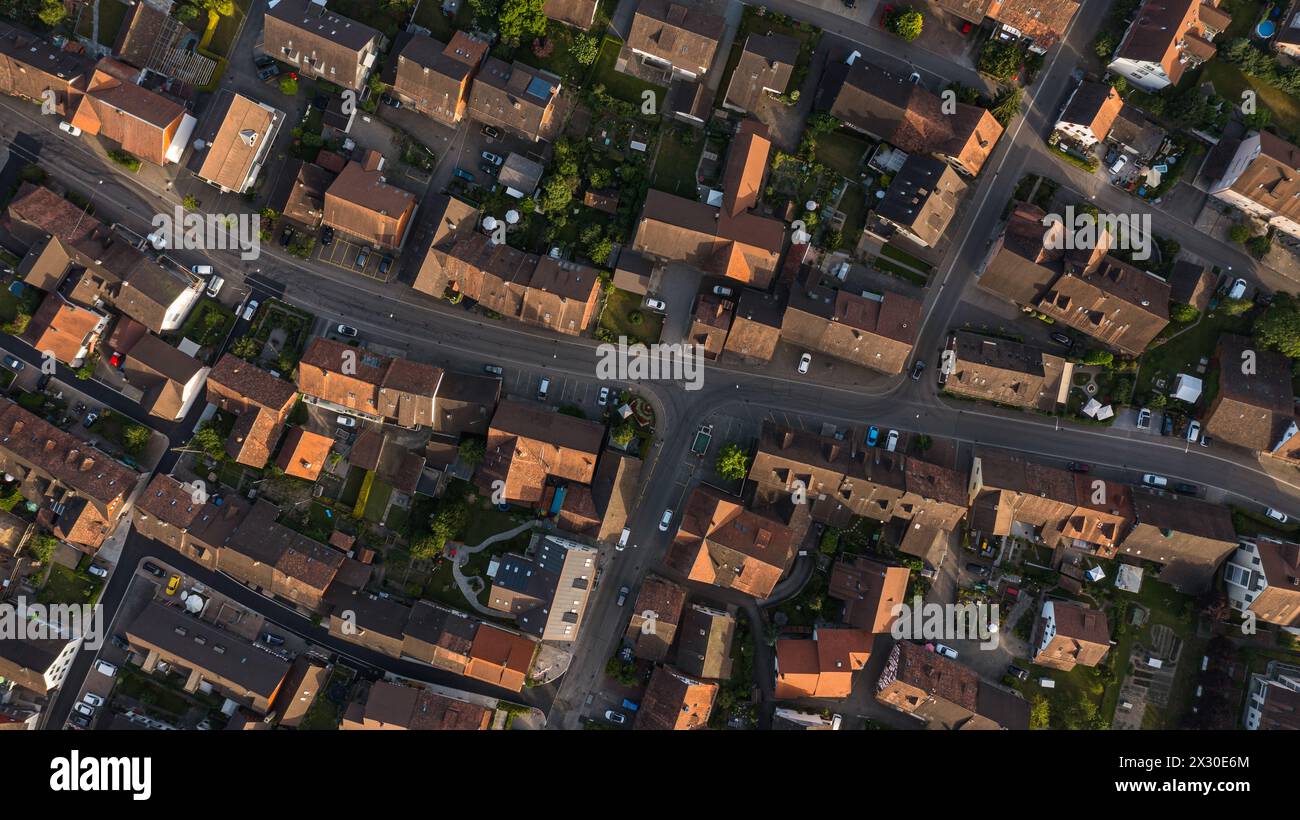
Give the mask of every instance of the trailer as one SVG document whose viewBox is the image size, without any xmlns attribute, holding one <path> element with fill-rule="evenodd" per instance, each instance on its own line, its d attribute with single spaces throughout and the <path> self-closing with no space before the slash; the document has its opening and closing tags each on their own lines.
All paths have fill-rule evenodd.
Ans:
<svg viewBox="0 0 1300 820">
<path fill-rule="evenodd" d="M 713 426 L 706 424 L 700 426 L 697 431 L 691 446 L 691 452 L 700 458 L 705 455 L 711 442 Z"/>
</svg>

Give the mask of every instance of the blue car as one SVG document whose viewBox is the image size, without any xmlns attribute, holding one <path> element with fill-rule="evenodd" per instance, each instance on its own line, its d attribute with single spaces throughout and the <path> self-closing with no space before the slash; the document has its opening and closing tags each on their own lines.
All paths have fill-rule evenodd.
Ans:
<svg viewBox="0 0 1300 820">
<path fill-rule="evenodd" d="M 475 179 L 474 175 L 460 168 L 456 168 L 453 172 L 454 176 L 467 182 L 473 182 Z"/>
<path fill-rule="evenodd" d="M 869 429 L 866 440 L 867 446 L 876 446 L 879 438 L 879 431 L 877 427 L 871 426 Z"/>
</svg>

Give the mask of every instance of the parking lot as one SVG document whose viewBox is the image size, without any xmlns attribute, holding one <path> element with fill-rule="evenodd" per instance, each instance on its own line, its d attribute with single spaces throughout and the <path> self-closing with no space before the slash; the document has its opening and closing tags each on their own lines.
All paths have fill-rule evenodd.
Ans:
<svg viewBox="0 0 1300 820">
<path fill-rule="evenodd" d="M 336 234 L 328 247 L 317 242 L 316 251 L 318 259 L 340 268 L 386 283 L 396 273 L 396 266 L 392 265 L 392 258 L 368 246 L 362 245 Z M 365 251 L 366 257 L 361 266 L 356 265 L 357 257 Z M 384 258 L 389 260 L 387 271 L 380 271 Z"/>
</svg>

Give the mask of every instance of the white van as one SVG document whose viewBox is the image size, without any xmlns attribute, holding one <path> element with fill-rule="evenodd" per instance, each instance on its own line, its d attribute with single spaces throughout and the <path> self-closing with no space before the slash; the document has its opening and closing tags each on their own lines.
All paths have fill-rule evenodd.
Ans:
<svg viewBox="0 0 1300 820">
<path fill-rule="evenodd" d="M 224 278 L 220 276 L 214 276 L 209 282 L 206 292 L 207 296 L 212 298 L 216 298 L 224 284 Z"/>
<path fill-rule="evenodd" d="M 621 550 L 626 547 L 630 537 L 630 528 L 623 528 L 617 546 L 619 550 Z"/>
<path fill-rule="evenodd" d="M 1248 285 L 1245 279 L 1238 278 L 1232 286 L 1228 294 L 1228 298 L 1235 299 L 1239 299 L 1243 297 L 1246 291 Z"/>
<path fill-rule="evenodd" d="M 538 401 L 545 401 L 549 390 L 550 381 L 549 378 L 543 378 L 540 383 L 538 390 L 537 397 Z"/>
<path fill-rule="evenodd" d="M 212 274 L 214 270 L 211 265 L 193 265 L 191 268 L 191 272 L 196 275 L 203 276 L 207 276 Z"/>
</svg>

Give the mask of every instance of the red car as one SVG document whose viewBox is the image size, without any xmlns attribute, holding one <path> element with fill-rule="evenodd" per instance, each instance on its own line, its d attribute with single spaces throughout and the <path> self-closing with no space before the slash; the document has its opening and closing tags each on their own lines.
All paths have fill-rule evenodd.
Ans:
<svg viewBox="0 0 1300 820">
<path fill-rule="evenodd" d="M 121 366 L 123 358 L 122 354 L 119 352 L 114 352 L 110 358 L 110 366 L 116 368 Z"/>
<path fill-rule="evenodd" d="M 973 28 L 973 24 L 969 22 L 964 22 L 960 29 L 960 33 L 964 36 L 969 35 Z"/>
<path fill-rule="evenodd" d="M 895 10 L 893 6 L 888 4 L 883 7 L 879 20 L 879 27 L 886 28 L 889 19 Z"/>
</svg>

